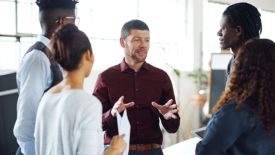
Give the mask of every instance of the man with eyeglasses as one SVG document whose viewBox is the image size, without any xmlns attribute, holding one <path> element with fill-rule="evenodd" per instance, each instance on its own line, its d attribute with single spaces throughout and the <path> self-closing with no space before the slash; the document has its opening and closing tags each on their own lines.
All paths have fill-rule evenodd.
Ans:
<svg viewBox="0 0 275 155">
<path fill-rule="evenodd" d="M 18 155 L 35 155 L 34 135 L 34 131 L 37 109 L 41 98 L 44 93 L 48 89 L 61 81 L 63 77 L 60 69 L 56 63 L 51 59 L 50 46 L 50 38 L 53 33 L 57 27 L 64 25 L 68 23 L 74 23 L 76 18 L 75 15 L 75 6 L 78 2 L 75 0 L 37 0 L 36 3 L 39 8 L 39 17 L 40 23 L 42 30 L 42 35 L 37 36 L 37 42 L 32 46 L 29 49 L 24 56 L 19 67 L 17 71 L 17 83 L 19 91 L 19 95 L 17 103 L 17 117 L 16 122 L 14 128 L 14 134 L 17 139 L 18 145 L 19 143 L 19 148 L 16 153 Z"/>
</svg>

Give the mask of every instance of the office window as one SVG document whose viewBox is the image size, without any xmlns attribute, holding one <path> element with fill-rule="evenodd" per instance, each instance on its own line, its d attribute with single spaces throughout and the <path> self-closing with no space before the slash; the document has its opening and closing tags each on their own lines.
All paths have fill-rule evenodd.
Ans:
<svg viewBox="0 0 275 155">
<path fill-rule="evenodd" d="M 275 18 L 275 13 L 270 11 L 265 11 L 264 10 L 260 11 L 260 12 L 262 16 L 262 29 L 263 29 L 262 31 L 261 38 L 268 38 L 274 41 L 275 41 L 275 30 L 274 32 L 275 24 L 274 20 Z"/>
<path fill-rule="evenodd" d="M 18 1 L 18 14 L 17 12 L 18 18 L 18 33 L 31 34 L 39 34 L 41 30 L 39 23 L 38 10 L 38 8 L 36 4 L 34 3 L 35 1 L 33 0 L 30 2 L 26 0 L 22 0 Z"/>
<path fill-rule="evenodd" d="M 105 0 L 88 0 L 86 1 L 80 1 L 77 5 L 77 15 L 80 19 L 79 27 L 90 37 L 92 43 L 96 58 L 94 69 L 97 70 L 102 70 L 121 61 L 123 56 L 123 50 L 119 45 L 120 30 L 123 24 L 130 19 L 140 19 L 146 22 L 150 28 L 151 38 L 151 45 L 147 60 L 154 65 L 166 69 L 168 64 L 182 70 L 191 70 L 193 66 L 193 52 L 189 50 L 185 44 L 186 36 L 186 28 L 185 1 L 171 0 L 154 1 L 140 0 L 119 0 L 115 1 Z M 6 1 L 8 0 L 0 0 L 1 4 L 5 9 L 0 11 L 2 18 L 5 18 L 5 28 L 1 30 L 0 35 L 6 34 L 14 36 L 12 37 L 21 36 L 16 41 L 10 44 L 15 44 L 14 53 L 15 51 L 20 59 L 29 44 L 24 42 L 23 36 L 33 37 L 33 34 L 40 34 L 40 28 L 38 20 L 38 8 L 33 0 L 18 0 L 16 4 L 14 0 Z M 15 67 L 19 62 L 15 64 L 0 66 L 0 68 L 10 66 L 14 66 L 9 68 L 15 69 L 18 67 Z M 2 51 L 1 57 L 5 55 Z M 4 15 L 9 14 L 9 17 Z M 17 4 L 17 11 L 15 8 Z M 15 60 L 19 61 L 16 57 Z M 30 40 L 34 40 L 32 37 Z"/>
<path fill-rule="evenodd" d="M 209 70 L 209 64 L 211 56 L 211 53 L 217 53 L 221 52 L 221 50 L 219 46 L 219 42 L 217 34 L 217 32 L 220 28 L 220 20 L 223 12 L 226 8 L 228 5 L 216 3 L 206 2 L 204 6 L 203 28 L 203 50 L 202 48 L 203 54 L 203 69 L 205 70 Z"/>
<path fill-rule="evenodd" d="M 34 6 L 35 4 L 33 0 L 17 0 L 17 2 L 14 0 L 0 0 L 0 7 L 1 5 L 0 13 L 0 17 L 3 23 L 0 30 L 0 50 L 1 48 L 0 57 L 0 70 L 16 70 L 22 57 L 30 45 L 30 39 L 33 43 L 34 37 L 35 39 L 34 35 L 29 34 L 36 34 L 40 31 L 40 27 L 38 24 L 38 17 L 37 13 L 32 13 L 38 11 Z"/>
<path fill-rule="evenodd" d="M 143 0 L 118 0 L 114 1 L 106 0 L 91 0 L 89 1 L 81 1 L 78 5 L 78 9 L 77 13 L 80 18 L 79 27 L 90 36 L 92 43 L 96 59 L 94 67 L 95 70 L 102 70 L 120 62 L 123 57 L 123 50 L 120 46 L 119 41 L 121 26 L 127 21 L 133 19 L 140 19 L 146 22 L 150 28 L 151 38 L 151 46 L 148 55 L 147 61 L 161 68 L 165 68 L 167 63 L 181 70 L 190 69 L 193 65 L 192 53 L 184 46 L 185 42 L 185 5 L 184 1 L 172 0 L 153 1 Z"/>
<path fill-rule="evenodd" d="M 7 37 L 0 37 L 0 47 L 1 51 L 0 58 L 0 70 L 6 70 L 15 69 L 18 65 L 19 60 L 19 56 L 18 49 L 19 45 L 15 38 Z"/>
<path fill-rule="evenodd" d="M 15 14 L 15 2 L 13 1 L 4 0 L 0 0 L 0 7 L 1 5 L 0 13 L 1 25 L 0 34 L 15 34 L 16 32 Z"/>
</svg>

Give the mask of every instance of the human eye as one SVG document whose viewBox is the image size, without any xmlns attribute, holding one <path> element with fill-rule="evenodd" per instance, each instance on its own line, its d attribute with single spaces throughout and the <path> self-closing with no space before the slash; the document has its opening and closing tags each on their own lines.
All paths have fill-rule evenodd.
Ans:
<svg viewBox="0 0 275 155">
<path fill-rule="evenodd" d="M 141 40 L 138 38 L 134 38 L 133 41 L 135 42 L 139 42 Z"/>
</svg>

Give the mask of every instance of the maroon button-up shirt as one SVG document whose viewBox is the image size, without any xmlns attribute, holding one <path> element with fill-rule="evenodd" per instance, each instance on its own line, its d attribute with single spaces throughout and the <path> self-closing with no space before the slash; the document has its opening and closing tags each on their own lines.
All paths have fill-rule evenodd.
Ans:
<svg viewBox="0 0 275 155">
<path fill-rule="evenodd" d="M 121 63 L 106 70 L 99 75 L 95 87 L 93 94 L 102 102 L 103 110 L 103 130 L 105 130 L 105 144 L 109 144 L 112 136 L 118 134 L 117 123 L 116 119 L 111 114 L 111 110 L 113 106 L 120 97 L 124 96 L 124 103 L 135 102 L 134 106 L 127 109 L 128 116 L 131 127 L 130 144 L 144 144 L 151 143 L 162 144 L 163 138 L 159 123 L 159 117 L 165 129 L 170 133 L 175 133 L 179 127 L 180 118 L 177 113 L 178 119 L 165 120 L 158 110 L 151 105 L 153 100 L 159 104 L 165 104 L 170 99 L 175 100 L 173 89 L 170 78 L 164 71 L 153 66 L 145 62 L 139 71 L 136 72 L 128 67 L 124 60 Z"/>
</svg>

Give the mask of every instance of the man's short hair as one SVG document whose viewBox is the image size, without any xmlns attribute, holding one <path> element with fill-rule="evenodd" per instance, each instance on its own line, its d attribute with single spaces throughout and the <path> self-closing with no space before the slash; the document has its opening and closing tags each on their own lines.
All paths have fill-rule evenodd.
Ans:
<svg viewBox="0 0 275 155">
<path fill-rule="evenodd" d="M 59 8 L 62 9 L 75 9 L 76 3 L 78 3 L 78 0 L 37 0 L 36 3 L 38 6 L 40 11 L 46 10 L 59 9 Z"/>
<path fill-rule="evenodd" d="M 149 28 L 146 23 L 140 20 L 134 19 L 136 20 L 131 20 L 125 23 L 122 28 L 121 31 L 121 38 L 127 38 L 125 37 L 129 36 L 131 30 L 135 29 L 138 30 L 148 30 L 149 32 Z"/>
</svg>

